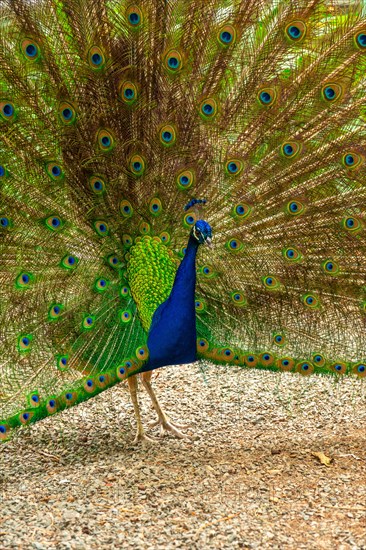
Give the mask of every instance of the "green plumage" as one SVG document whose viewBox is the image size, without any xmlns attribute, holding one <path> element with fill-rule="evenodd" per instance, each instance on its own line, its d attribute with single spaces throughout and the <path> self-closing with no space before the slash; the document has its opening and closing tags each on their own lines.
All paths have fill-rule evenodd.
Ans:
<svg viewBox="0 0 366 550">
<path fill-rule="evenodd" d="M 199 216 L 213 227 L 214 247 L 198 251 L 196 317 L 199 357 L 222 363 L 303 373 L 366 374 L 366 266 L 365 115 L 366 15 L 364 2 L 337 2 L 330 0 L 142 0 L 135 4 L 118 0 L 5 0 L 0 7 L 0 354 L 0 437 L 6 439 L 13 427 L 37 420 L 90 397 L 139 370 L 148 357 L 147 334 L 154 311 L 168 297 L 191 230 Z M 204 210 L 184 212 L 183 207 L 194 197 L 208 199 Z"/>
</svg>

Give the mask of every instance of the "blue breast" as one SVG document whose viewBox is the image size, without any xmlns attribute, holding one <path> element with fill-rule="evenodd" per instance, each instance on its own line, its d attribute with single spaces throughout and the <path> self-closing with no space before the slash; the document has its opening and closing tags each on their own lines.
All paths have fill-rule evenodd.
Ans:
<svg viewBox="0 0 366 550">
<path fill-rule="evenodd" d="M 177 271 L 172 290 L 167 300 L 157 308 L 153 316 L 147 343 L 149 351 L 149 359 L 142 371 L 153 370 L 166 365 L 170 365 L 190 363 L 196 360 L 196 331 L 195 298 L 196 270 L 195 264 L 198 242 L 194 238 L 190 237 L 185 255 Z"/>
</svg>

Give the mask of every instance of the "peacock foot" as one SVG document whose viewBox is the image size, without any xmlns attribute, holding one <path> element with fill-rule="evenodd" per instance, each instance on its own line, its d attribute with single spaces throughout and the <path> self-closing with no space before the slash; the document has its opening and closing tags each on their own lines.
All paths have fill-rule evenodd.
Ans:
<svg viewBox="0 0 366 550">
<path fill-rule="evenodd" d="M 135 438 L 131 444 L 136 445 L 140 443 L 145 444 L 156 443 L 157 439 L 154 437 L 148 436 L 143 430 L 137 429 L 136 437 Z"/>
<path fill-rule="evenodd" d="M 170 432 L 176 437 L 181 439 L 185 438 L 189 438 L 190 436 L 181 432 L 180 429 L 185 429 L 189 427 L 189 425 L 183 425 L 172 422 L 169 417 L 165 415 L 154 422 L 149 423 L 149 427 L 154 427 L 160 425 L 160 436 L 163 437 L 166 433 Z"/>
</svg>

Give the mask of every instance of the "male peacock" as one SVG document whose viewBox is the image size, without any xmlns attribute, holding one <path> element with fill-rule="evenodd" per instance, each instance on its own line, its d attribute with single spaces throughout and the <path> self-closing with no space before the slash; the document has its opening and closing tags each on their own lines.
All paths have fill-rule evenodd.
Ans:
<svg viewBox="0 0 366 550">
<path fill-rule="evenodd" d="M 366 244 L 365 129 L 366 9 L 362 1 L 307 0 L 2 0 L 0 4 L 0 331 L 1 340 L 0 437 L 5 441 L 16 427 L 28 424 L 86 400 L 128 377 L 138 423 L 137 440 L 146 437 L 141 426 L 134 375 L 142 371 L 143 384 L 150 393 L 162 427 L 183 436 L 162 411 L 150 385 L 151 370 L 169 364 L 182 364 L 201 358 L 220 363 L 292 372 L 366 375 Z M 213 236 L 215 245 L 198 247 Z"/>
</svg>

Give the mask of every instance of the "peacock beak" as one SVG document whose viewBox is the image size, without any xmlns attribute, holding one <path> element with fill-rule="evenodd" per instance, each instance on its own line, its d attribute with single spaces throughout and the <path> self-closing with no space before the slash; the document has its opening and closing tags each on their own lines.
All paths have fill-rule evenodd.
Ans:
<svg viewBox="0 0 366 550">
<path fill-rule="evenodd" d="M 210 248 L 212 248 L 212 239 L 209 237 L 207 237 L 205 241 L 205 244 Z"/>
</svg>

